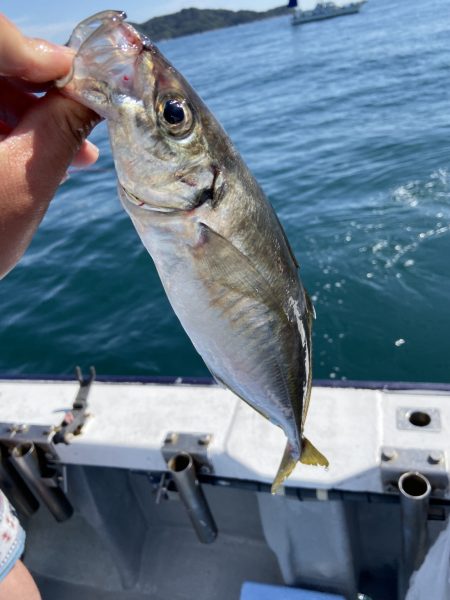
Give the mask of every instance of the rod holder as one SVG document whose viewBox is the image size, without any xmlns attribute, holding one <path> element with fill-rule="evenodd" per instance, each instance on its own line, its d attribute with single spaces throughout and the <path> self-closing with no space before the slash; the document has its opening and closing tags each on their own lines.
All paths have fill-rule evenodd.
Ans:
<svg viewBox="0 0 450 600">
<path fill-rule="evenodd" d="M 10 460 L 14 467 L 37 499 L 41 500 L 47 507 L 56 520 L 60 522 L 67 520 L 73 513 L 73 509 L 66 496 L 59 486 L 53 473 L 50 477 L 42 476 L 38 453 L 34 444 L 30 442 L 25 442 L 14 447 L 10 453 Z"/>
<path fill-rule="evenodd" d="M 185 506 L 192 524 L 200 542 L 205 543 L 211 543 L 217 538 L 217 528 L 208 504 L 200 484 L 197 477 L 194 461 L 191 455 L 186 452 L 180 452 L 173 456 L 168 462 L 168 466 L 182 501 Z"/>
<path fill-rule="evenodd" d="M 411 471 L 402 474 L 397 482 L 400 495 L 400 500 L 402 527 L 402 548 L 399 578 L 399 598 L 403 600 L 406 595 L 412 573 L 420 567 L 426 554 L 428 543 L 427 517 L 431 487 L 429 480 L 421 472 Z"/>
<path fill-rule="evenodd" d="M 8 459 L 9 456 L 8 451 L 4 446 L 0 450 L 1 454 L 0 469 L 0 488 L 8 498 L 10 502 L 22 517 L 29 517 L 37 511 L 39 507 L 39 503 L 31 492 L 29 488 L 18 474 Z"/>
</svg>

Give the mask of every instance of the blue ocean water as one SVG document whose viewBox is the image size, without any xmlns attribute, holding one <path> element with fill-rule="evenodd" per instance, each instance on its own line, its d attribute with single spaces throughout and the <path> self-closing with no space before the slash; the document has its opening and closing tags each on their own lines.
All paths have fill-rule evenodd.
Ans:
<svg viewBox="0 0 450 600">
<path fill-rule="evenodd" d="M 314 330 L 314 377 L 319 378 L 449 382 L 450 308 L 450 24 L 447 0 L 369 0 L 359 14 L 293 28 L 285 17 L 159 43 L 161 49 L 198 91 L 224 126 L 273 203 L 300 263 L 302 278 L 314 301 L 317 314 Z M 59 191 L 33 243 L 18 267 L 0 283 L 0 373 L 72 373 L 75 364 L 95 365 L 101 374 L 200 376 L 208 372 L 172 312 L 151 261 L 119 203 L 105 125 L 96 130 L 91 139 L 101 147 L 101 157 L 95 169 L 73 173 Z"/>
</svg>

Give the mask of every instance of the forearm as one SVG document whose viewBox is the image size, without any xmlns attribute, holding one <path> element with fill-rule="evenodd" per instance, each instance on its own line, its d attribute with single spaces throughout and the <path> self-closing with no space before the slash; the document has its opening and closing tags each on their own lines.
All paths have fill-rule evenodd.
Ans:
<svg viewBox="0 0 450 600">
<path fill-rule="evenodd" d="M 34 90 L 48 91 L 52 81 L 63 76 L 70 70 L 74 54 L 69 49 L 51 44 L 42 40 L 27 38 L 11 23 L 0 14 L 0 278 L 10 271 L 26 250 L 70 164 L 84 166 L 95 162 L 99 151 L 85 139 L 92 128 L 99 120 L 98 116 L 88 109 L 64 97 L 54 90 L 40 98 L 29 92 L 30 87 Z"/>
<path fill-rule="evenodd" d="M 31 575 L 28 570 L 22 562 L 19 559 L 3 581 L 0 582 L 0 600 L 41 600 L 41 596 L 37 587 Z"/>
</svg>

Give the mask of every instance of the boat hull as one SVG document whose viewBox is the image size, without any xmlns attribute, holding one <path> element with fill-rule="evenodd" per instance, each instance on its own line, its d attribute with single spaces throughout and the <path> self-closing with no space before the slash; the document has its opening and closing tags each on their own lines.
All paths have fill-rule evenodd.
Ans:
<svg viewBox="0 0 450 600">
<path fill-rule="evenodd" d="M 362 3 L 339 7 L 336 7 L 322 13 L 316 13 L 313 11 L 308 11 L 296 10 L 293 15 L 292 20 L 292 25 L 298 25 L 316 21 L 322 20 L 358 13 L 363 3 Z"/>
</svg>

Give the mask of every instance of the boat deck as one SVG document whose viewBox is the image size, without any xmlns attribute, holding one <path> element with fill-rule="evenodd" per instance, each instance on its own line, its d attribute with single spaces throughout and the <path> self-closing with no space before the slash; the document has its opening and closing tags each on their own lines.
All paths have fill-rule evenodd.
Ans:
<svg viewBox="0 0 450 600">
<path fill-rule="evenodd" d="M 124 600 L 193 600 L 238 600 L 243 582 L 252 581 L 316 589 L 354 599 L 357 590 L 384 600 L 397 600 L 397 581 L 402 560 L 402 533 L 408 525 L 399 497 L 398 479 L 401 474 L 417 470 L 431 483 L 430 521 L 426 522 L 430 544 L 444 526 L 450 505 L 448 456 L 450 449 L 450 391 L 447 386 L 349 384 L 347 388 L 315 384 L 305 433 L 331 461 L 328 469 L 298 465 L 280 495 L 271 496 L 270 486 L 285 446 L 284 434 L 231 393 L 211 384 L 94 381 L 86 394 L 88 417 L 79 434 L 70 438 L 68 444 L 52 442 L 54 430 L 71 411 L 80 386 L 76 381 L 0 380 L 0 443 L 2 451 L 1 486 L 6 491 L 12 448 L 38 449 L 42 481 L 48 487 L 48 468 L 59 468 L 58 493 L 68 500 L 75 513 L 62 523 L 54 519 L 43 496 L 38 495 L 40 510 L 25 507 L 22 516 L 28 539 L 25 559 L 47 599 Z M 188 451 L 194 456 L 193 439 L 208 467 L 198 475 L 219 531 L 216 541 L 208 546 L 200 543 L 168 474 L 167 447 L 191 439 Z M 50 509 L 61 519 L 57 501 Z"/>
<path fill-rule="evenodd" d="M 238 600 L 243 581 L 282 584 L 283 580 L 275 555 L 267 545 L 263 533 L 255 494 L 231 489 L 221 489 L 208 486 L 207 493 L 219 530 L 219 536 L 212 546 L 199 543 L 183 508 L 178 501 L 164 501 L 155 505 L 151 487 L 145 476 L 120 472 L 114 474 L 95 469 L 88 472 L 73 473 L 73 478 L 90 478 L 89 486 L 95 478 L 97 504 L 106 510 L 106 515 L 96 517 L 82 508 L 68 522 L 57 524 L 48 512 L 41 511 L 31 520 L 28 532 L 26 563 L 36 578 L 44 598 L 51 600 L 165 600 L 169 598 L 179 600 Z M 112 531 L 103 520 L 108 518 L 121 521 Z M 120 540 L 128 535 L 134 538 L 121 544 Z M 81 500 L 78 506 L 86 506 L 86 500 Z"/>
</svg>

